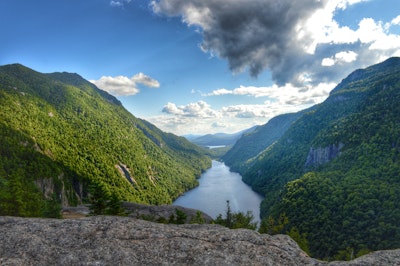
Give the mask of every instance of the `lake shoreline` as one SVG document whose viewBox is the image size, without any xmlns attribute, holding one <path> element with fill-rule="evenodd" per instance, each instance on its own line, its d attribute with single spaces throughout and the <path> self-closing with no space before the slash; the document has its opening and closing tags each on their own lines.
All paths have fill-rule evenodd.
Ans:
<svg viewBox="0 0 400 266">
<path fill-rule="evenodd" d="M 202 174 L 198 180 L 200 185 L 186 192 L 175 200 L 172 204 L 189 208 L 198 209 L 206 213 L 215 219 L 220 214 L 225 215 L 227 208 L 227 201 L 229 201 L 230 207 L 233 212 L 240 212 L 247 213 L 247 211 L 251 211 L 254 216 L 254 221 L 260 222 L 260 204 L 263 198 L 261 195 L 251 189 L 251 187 L 244 183 L 240 174 L 230 171 L 229 167 L 222 162 L 212 160 L 212 167 Z"/>
</svg>

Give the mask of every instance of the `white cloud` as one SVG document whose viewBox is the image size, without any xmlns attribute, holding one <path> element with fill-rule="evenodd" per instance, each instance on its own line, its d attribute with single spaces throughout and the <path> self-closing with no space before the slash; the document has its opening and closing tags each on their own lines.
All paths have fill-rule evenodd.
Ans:
<svg viewBox="0 0 400 266">
<path fill-rule="evenodd" d="M 351 51 L 342 51 L 344 52 L 340 52 L 336 54 L 335 55 L 335 59 L 340 62 L 344 62 L 348 63 L 352 62 L 356 60 L 358 55 L 355 52 Z"/>
<path fill-rule="evenodd" d="M 324 58 L 321 63 L 322 66 L 332 66 L 338 63 L 341 64 L 346 63 L 350 63 L 356 60 L 358 55 L 358 54 L 352 51 L 341 51 L 343 52 L 336 53 L 334 57 L 328 58 Z"/>
<path fill-rule="evenodd" d="M 394 25 L 400 25 L 400 15 L 398 16 L 391 21 L 391 24 Z"/>
<path fill-rule="evenodd" d="M 265 97 L 269 95 L 271 87 L 262 87 L 246 86 L 242 86 L 242 85 L 238 88 L 236 88 L 232 90 L 228 90 L 224 88 L 215 90 L 210 93 L 207 94 L 203 94 L 203 96 L 210 96 L 231 95 L 244 95 L 258 97 Z"/>
<path fill-rule="evenodd" d="M 164 115 L 146 118 L 146 119 L 155 124 L 165 131 L 177 134 L 199 133 L 234 132 L 259 124 L 264 124 L 270 119 L 278 115 L 291 112 L 295 112 L 309 107 L 325 100 L 335 84 L 331 83 L 322 83 L 316 86 L 295 87 L 290 84 L 280 87 L 276 85 L 268 87 L 241 86 L 233 90 L 219 89 L 207 94 L 207 96 L 222 97 L 225 95 L 232 95 L 258 97 L 264 97 L 267 99 L 261 104 L 241 104 L 224 106 L 219 109 L 213 109 L 205 100 L 178 106 L 174 103 L 167 103 L 162 110 Z"/>
<path fill-rule="evenodd" d="M 137 84 L 129 78 L 124 76 L 110 77 L 112 76 L 103 76 L 98 80 L 91 80 L 91 82 L 101 89 L 106 91 L 114 95 L 119 96 L 136 95 L 139 91 L 138 87 L 137 89 Z"/>
<path fill-rule="evenodd" d="M 110 1 L 110 6 L 115 7 L 122 7 L 123 5 L 124 4 L 120 1 Z"/>
<path fill-rule="evenodd" d="M 136 94 L 140 91 L 138 87 L 140 84 L 149 87 L 154 88 L 158 88 L 160 85 L 158 81 L 142 73 L 139 73 L 130 78 L 123 76 L 112 77 L 110 76 L 103 76 L 98 80 L 89 80 L 99 88 L 112 94 L 116 96 L 127 96 Z"/>
<path fill-rule="evenodd" d="M 268 105 L 261 104 L 249 105 L 241 104 L 243 105 L 235 105 L 222 108 L 222 110 L 226 116 L 241 118 L 253 118 L 257 117 L 268 118 L 272 116 L 270 115 L 273 115 L 270 110 Z"/>
<path fill-rule="evenodd" d="M 324 58 L 321 63 L 322 66 L 333 66 L 335 64 L 335 60 L 332 58 Z"/>
<path fill-rule="evenodd" d="M 359 29 L 357 32 L 359 36 L 360 41 L 367 44 L 370 44 L 369 48 L 372 50 L 390 51 L 391 50 L 400 50 L 400 35 L 390 34 L 389 35 L 389 31 L 391 27 L 397 25 L 400 20 L 400 16 L 398 16 L 389 23 L 385 24 L 384 26 L 382 22 L 377 22 L 370 18 L 363 19 L 359 25 Z"/>
<path fill-rule="evenodd" d="M 110 2 L 110 6 L 115 7 L 124 7 L 125 3 L 129 3 L 133 0 L 111 0 Z"/>
<path fill-rule="evenodd" d="M 363 43 L 371 43 L 384 36 L 384 31 L 382 25 L 382 23 L 376 23 L 374 19 L 370 18 L 364 18 L 359 24 L 359 28 L 356 33 L 357 33 L 359 40 Z"/>
<path fill-rule="evenodd" d="M 266 97 L 270 100 L 285 105 L 289 104 L 294 105 L 303 105 L 313 103 L 318 103 L 325 99 L 329 94 L 330 90 L 334 89 L 335 83 L 321 83 L 315 86 L 309 85 L 300 87 L 296 87 L 291 84 L 287 84 L 284 86 L 280 86 L 274 85 L 267 87 L 241 86 L 232 90 L 223 89 L 219 89 L 204 95 L 207 96 L 237 95 L 245 96 L 262 97 Z M 260 114 L 260 112 L 256 112 L 254 113 Z"/>
<path fill-rule="evenodd" d="M 353 30 L 346 26 L 341 26 L 335 21 L 333 17 L 336 9 L 344 7 L 344 9 L 348 6 L 362 1 L 358 0 L 350 1 L 331 0 L 324 8 L 314 13 L 307 21 L 304 28 L 308 35 L 303 33 L 303 36 L 311 37 L 312 41 L 307 48 L 307 51 L 313 55 L 319 44 L 356 44 L 358 41 L 361 44 L 370 44 L 369 48 L 372 50 L 389 50 L 400 49 L 399 35 L 391 34 L 389 32 L 391 27 L 400 24 L 400 15 L 385 24 L 381 21 L 376 21 L 372 18 L 363 18 L 358 25 L 358 29 Z M 328 65 L 331 61 L 327 61 L 323 62 Z M 356 59 L 348 61 L 343 62 L 352 62 Z"/>
<path fill-rule="evenodd" d="M 168 102 L 164 107 L 162 111 L 165 113 L 175 115 L 184 115 L 184 111 L 182 109 L 184 108 L 179 108 L 173 103 Z"/>
<path fill-rule="evenodd" d="M 218 89 L 213 91 L 212 93 L 208 94 L 204 94 L 204 96 L 213 96 L 222 95 L 233 94 L 233 91 L 222 88 L 223 89 Z"/>
<path fill-rule="evenodd" d="M 325 6 L 317 11 L 308 18 L 305 19 L 304 24 L 300 27 L 301 29 L 300 39 L 306 43 L 305 49 L 309 53 L 315 55 L 316 49 L 320 46 L 326 44 L 330 44 L 333 49 L 335 45 L 354 44 L 359 41 L 364 42 L 364 38 L 368 36 L 368 32 L 371 28 L 364 30 L 363 24 L 359 26 L 359 30 L 355 31 L 345 25 L 340 25 L 334 18 L 335 14 L 338 9 L 344 10 L 348 7 L 357 3 L 371 1 L 369 0 L 328 0 Z M 331 61 L 325 61 L 324 63 L 328 65 L 332 63 Z"/>
<path fill-rule="evenodd" d="M 156 80 L 140 72 L 141 73 L 139 73 L 135 75 L 131 78 L 132 81 L 138 84 L 142 84 L 148 87 L 155 88 L 156 88 L 160 87 L 160 83 Z"/>
<path fill-rule="evenodd" d="M 239 118 L 238 117 L 222 116 L 217 119 L 202 118 L 181 116 L 165 115 L 159 115 L 161 116 L 146 117 L 145 119 L 150 122 L 156 125 L 161 129 L 166 132 L 171 132 L 175 134 L 181 135 L 193 133 L 200 134 L 218 133 L 220 132 L 231 133 L 240 131 L 251 127 L 255 125 L 260 125 L 266 123 L 268 119 L 261 117 L 257 117 L 249 119 Z"/>
<path fill-rule="evenodd" d="M 334 19 L 334 13 L 336 9 L 346 7 L 347 5 L 346 1 L 328 1 L 325 7 L 320 9 L 313 13 L 310 17 L 305 19 L 305 20 L 301 26 L 299 32 L 301 32 L 300 38 L 305 44 L 305 50 L 310 54 L 314 54 L 316 49 L 317 49 L 318 45 L 331 43 L 332 44 L 336 44 L 353 43 L 357 41 L 357 38 L 349 27 L 345 26 L 340 26 Z"/>
<path fill-rule="evenodd" d="M 353 5 L 357 3 L 371 1 L 369 0 L 331 0 L 330 2 L 337 6 L 337 8 L 344 9 L 346 9 L 348 6 Z"/>
<path fill-rule="evenodd" d="M 176 116 L 197 117 L 202 119 L 207 118 L 216 118 L 220 116 L 219 112 L 213 110 L 209 104 L 203 101 L 197 101 L 199 102 L 192 103 L 186 104 L 188 105 L 177 106 L 173 103 L 167 103 L 164 107 L 162 111 L 163 112 L 167 114 L 178 115 Z"/>
</svg>

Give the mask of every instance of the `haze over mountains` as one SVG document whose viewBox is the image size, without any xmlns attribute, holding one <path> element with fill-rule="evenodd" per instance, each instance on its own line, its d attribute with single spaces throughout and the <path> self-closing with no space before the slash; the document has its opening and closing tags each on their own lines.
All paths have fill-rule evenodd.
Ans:
<svg viewBox="0 0 400 266">
<path fill-rule="evenodd" d="M 208 147 L 213 146 L 230 146 L 235 144 L 238 139 L 242 137 L 242 135 L 251 132 L 257 128 L 257 126 L 254 126 L 254 127 L 234 133 L 228 134 L 230 133 L 218 133 L 214 134 L 198 135 L 185 135 L 186 138 L 191 142 L 200 146 Z"/>
</svg>

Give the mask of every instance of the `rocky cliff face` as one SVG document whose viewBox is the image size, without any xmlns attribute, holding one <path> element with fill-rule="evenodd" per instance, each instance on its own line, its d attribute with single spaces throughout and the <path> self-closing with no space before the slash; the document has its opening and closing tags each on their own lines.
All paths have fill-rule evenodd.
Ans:
<svg viewBox="0 0 400 266">
<path fill-rule="evenodd" d="M 100 216 L 80 219 L 65 220 L 4 217 L 0 217 L 0 265 L 7 265 L 400 265 L 400 250 L 382 251 L 365 256 L 351 262 L 323 262 L 310 258 L 298 248 L 297 244 L 290 238 L 284 235 L 278 235 L 272 236 L 245 229 L 232 230 L 216 225 L 168 225 L 149 222 L 128 217 L 111 217 Z"/>
<path fill-rule="evenodd" d="M 344 144 L 340 143 L 338 144 L 333 144 L 323 148 L 317 148 L 311 147 L 306 160 L 305 167 L 314 167 L 322 165 L 329 162 L 335 158 L 340 155 L 340 151 L 344 146 Z"/>
</svg>

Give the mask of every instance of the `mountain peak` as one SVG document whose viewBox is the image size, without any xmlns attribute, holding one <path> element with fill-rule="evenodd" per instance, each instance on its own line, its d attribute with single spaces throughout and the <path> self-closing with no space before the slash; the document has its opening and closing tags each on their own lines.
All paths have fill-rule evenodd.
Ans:
<svg viewBox="0 0 400 266">
<path fill-rule="evenodd" d="M 0 71 L 3 72 L 20 76 L 21 74 L 31 72 L 40 73 L 35 71 L 34 70 L 19 63 L 12 63 L 14 64 L 9 64 L 1 66 L 0 67 Z"/>
<path fill-rule="evenodd" d="M 61 72 L 57 72 L 45 74 L 36 71 L 19 63 L 0 66 L 0 72 L 4 73 L 10 78 L 12 79 L 7 82 L 18 83 L 22 82 L 28 84 L 42 84 L 39 86 L 24 86 L 37 93 L 43 96 L 47 88 L 54 87 L 54 82 L 59 82 L 61 86 L 67 85 L 71 85 L 82 90 L 86 91 L 93 90 L 110 103 L 122 106 L 121 102 L 116 98 L 105 91 L 102 90 L 93 84 L 86 80 L 77 73 Z"/>
<path fill-rule="evenodd" d="M 120 101 L 118 99 L 107 92 L 100 89 L 92 83 L 88 81 L 76 73 L 64 72 L 55 72 L 53 73 L 46 74 L 46 75 L 61 82 L 73 85 L 74 86 L 81 88 L 89 87 L 94 90 L 98 93 L 109 102 L 118 105 L 122 105 Z"/>
<path fill-rule="evenodd" d="M 359 81 L 365 80 L 366 78 L 371 79 L 378 79 L 385 75 L 398 71 L 400 68 L 400 57 L 392 57 L 382 62 L 363 69 L 358 69 L 354 71 L 350 74 L 344 79 L 331 91 L 331 95 L 339 91 L 343 90 L 347 90 L 354 87 L 349 84 L 355 83 Z"/>
</svg>

